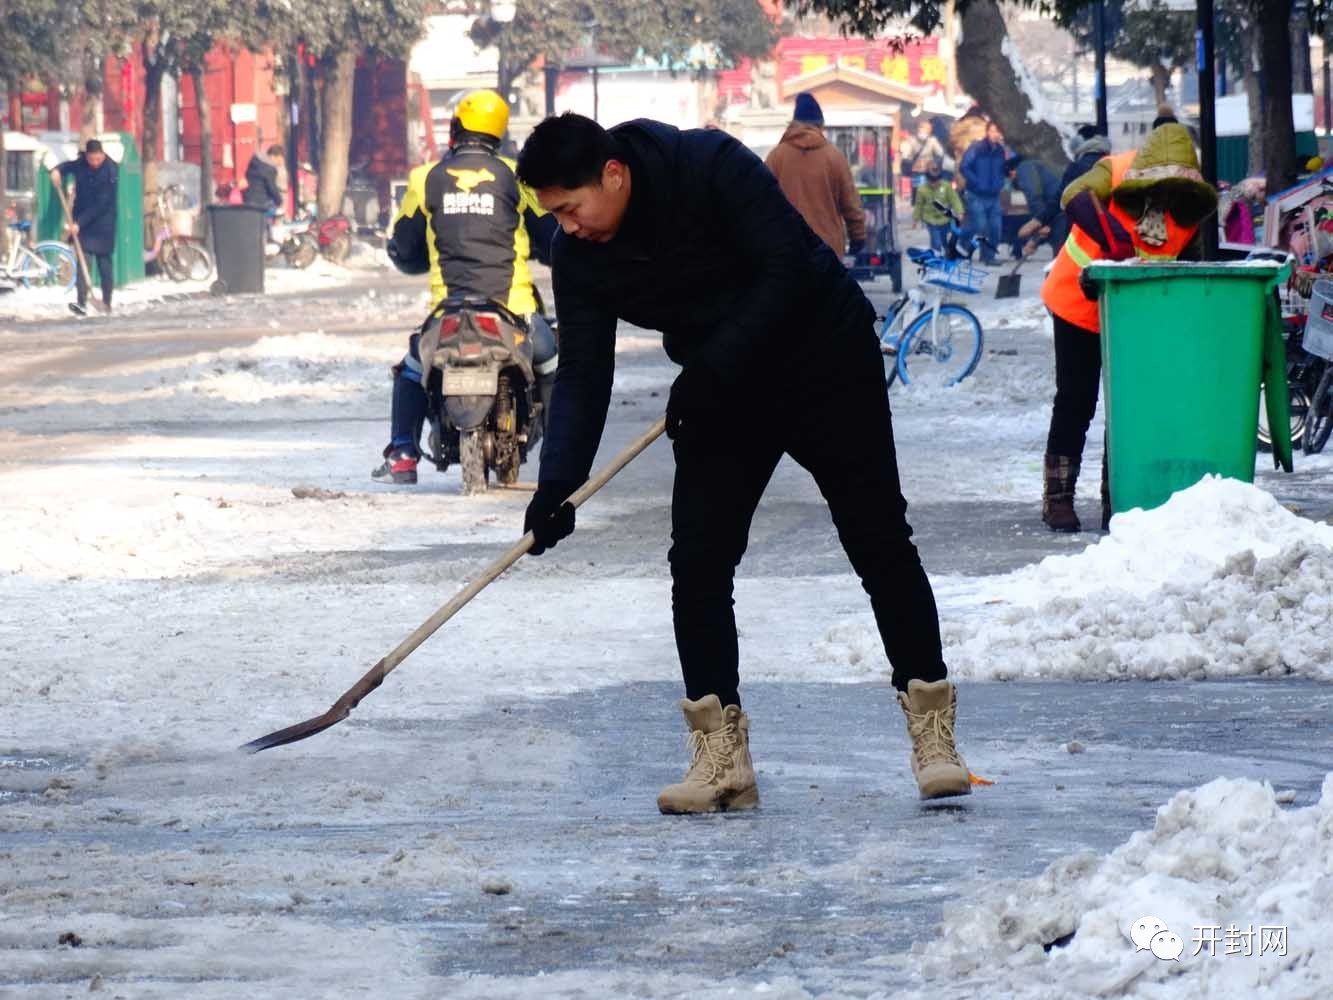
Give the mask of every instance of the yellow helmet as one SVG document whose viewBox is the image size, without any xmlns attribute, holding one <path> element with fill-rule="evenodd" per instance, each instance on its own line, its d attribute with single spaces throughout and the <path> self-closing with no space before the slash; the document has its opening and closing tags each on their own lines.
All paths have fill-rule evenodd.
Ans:
<svg viewBox="0 0 1333 1000">
<path fill-rule="evenodd" d="M 461 127 L 466 131 L 486 134 L 502 140 L 507 128 L 509 116 L 509 109 L 507 103 L 497 92 L 487 89 L 468 92 L 460 99 L 456 108 L 455 115 Z"/>
</svg>

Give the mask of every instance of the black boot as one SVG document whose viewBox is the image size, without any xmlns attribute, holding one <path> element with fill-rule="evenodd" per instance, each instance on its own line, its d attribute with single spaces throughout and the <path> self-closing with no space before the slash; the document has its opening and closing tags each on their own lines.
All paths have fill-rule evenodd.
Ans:
<svg viewBox="0 0 1333 1000">
<path fill-rule="evenodd" d="M 1066 456 L 1060 456 L 1047 453 L 1044 459 L 1044 482 L 1042 520 L 1054 532 L 1077 532 L 1081 530 L 1081 525 L 1074 509 L 1075 487 L 1080 465 L 1079 460 Z"/>
</svg>

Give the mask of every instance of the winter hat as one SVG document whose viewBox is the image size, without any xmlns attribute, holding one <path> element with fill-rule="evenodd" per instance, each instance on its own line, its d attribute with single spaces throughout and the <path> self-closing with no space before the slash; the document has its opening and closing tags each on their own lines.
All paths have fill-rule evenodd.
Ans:
<svg viewBox="0 0 1333 1000">
<path fill-rule="evenodd" d="M 1187 129 L 1178 123 L 1167 123 L 1150 133 L 1145 143 L 1137 153 L 1122 182 L 1112 193 L 1111 198 L 1133 217 L 1138 218 L 1143 214 L 1149 194 L 1167 194 L 1171 214 L 1181 225 L 1195 225 L 1217 209 L 1217 191 L 1203 180 L 1192 140 Z"/>
<path fill-rule="evenodd" d="M 796 95 L 793 117 L 794 121 L 809 123 L 822 126 L 824 120 L 821 107 L 813 95 L 808 92 L 801 92 Z"/>
</svg>

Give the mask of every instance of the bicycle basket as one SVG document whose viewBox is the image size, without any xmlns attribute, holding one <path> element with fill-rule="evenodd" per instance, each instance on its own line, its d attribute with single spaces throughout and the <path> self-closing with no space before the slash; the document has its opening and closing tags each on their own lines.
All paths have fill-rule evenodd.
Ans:
<svg viewBox="0 0 1333 1000">
<path fill-rule="evenodd" d="M 1333 360 L 1333 279 L 1321 279 L 1314 282 L 1309 301 L 1309 310 L 1305 328 L 1303 343 L 1304 351 L 1328 360 Z"/>
<path fill-rule="evenodd" d="M 927 265 L 925 279 L 926 283 L 956 291 L 973 294 L 979 292 L 988 274 L 986 270 L 965 259 L 957 260 L 940 260 Z"/>
</svg>

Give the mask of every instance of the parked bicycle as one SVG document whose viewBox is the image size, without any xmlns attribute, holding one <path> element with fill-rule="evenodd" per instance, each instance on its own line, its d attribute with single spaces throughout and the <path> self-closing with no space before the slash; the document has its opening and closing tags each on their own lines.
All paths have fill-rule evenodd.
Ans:
<svg viewBox="0 0 1333 1000">
<path fill-rule="evenodd" d="M 896 378 L 907 386 L 914 382 L 952 387 L 972 373 L 980 360 L 983 344 L 983 328 L 975 314 L 963 306 L 950 301 L 952 293 L 977 294 L 988 272 L 971 262 L 978 244 L 991 245 L 983 236 L 970 239 L 963 234 L 959 220 L 947 206 L 937 200 L 936 205 L 951 221 L 944 255 L 925 248 L 907 248 L 907 256 L 917 267 L 921 282 L 901 295 L 887 310 L 880 335 L 887 384 L 891 386 Z"/>
<path fill-rule="evenodd" d="M 1301 353 L 1308 359 L 1304 387 L 1313 382 L 1313 389 L 1309 389 L 1308 406 L 1303 436 L 1303 445 L 1306 455 L 1312 455 L 1323 450 L 1333 430 L 1333 279 L 1322 279 L 1314 283 L 1300 347 Z M 1316 367 L 1320 371 L 1316 382 L 1312 376 Z"/>
<path fill-rule="evenodd" d="M 158 190 L 157 207 L 153 224 L 154 240 L 153 246 L 144 252 L 144 262 L 157 262 L 162 271 L 174 281 L 205 280 L 212 274 L 214 266 L 212 255 L 202 243 L 190 237 L 177 235 L 170 224 L 174 214 L 171 207 L 180 197 L 182 189 L 177 185 L 168 185 Z"/>
<path fill-rule="evenodd" d="M 42 241 L 31 247 L 26 244 L 26 238 L 31 230 L 31 221 L 9 222 L 8 251 L 0 261 L 0 281 L 26 287 L 49 286 L 69 289 L 75 285 L 77 269 L 74 251 L 68 245 L 55 241 Z"/>
</svg>

